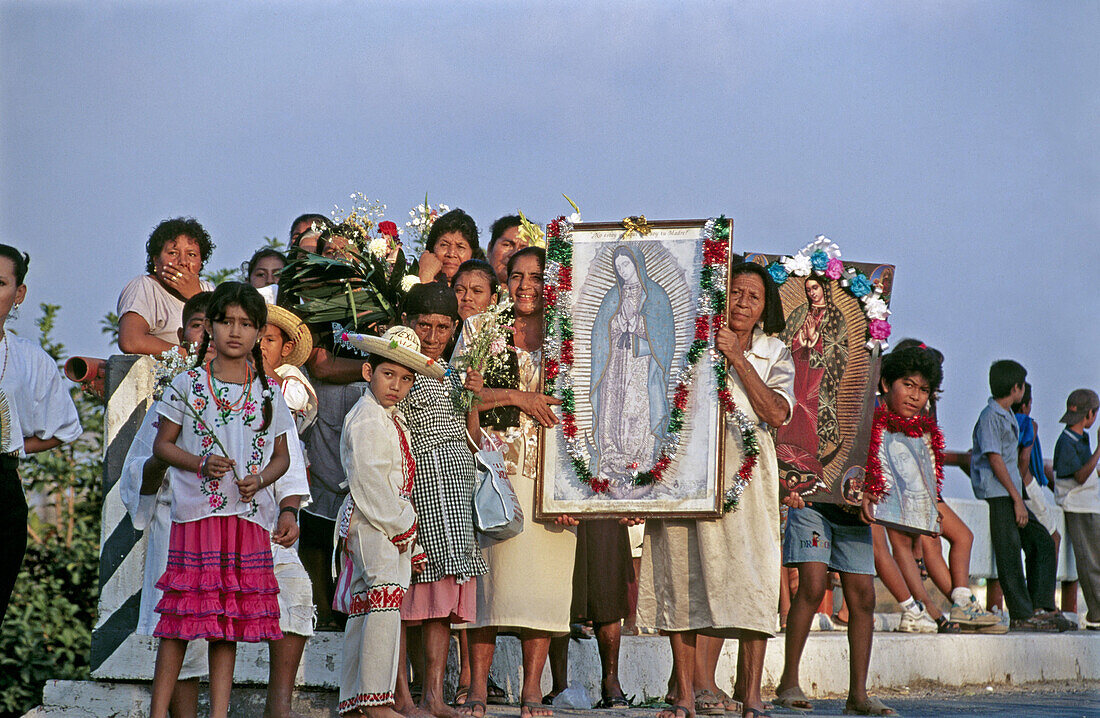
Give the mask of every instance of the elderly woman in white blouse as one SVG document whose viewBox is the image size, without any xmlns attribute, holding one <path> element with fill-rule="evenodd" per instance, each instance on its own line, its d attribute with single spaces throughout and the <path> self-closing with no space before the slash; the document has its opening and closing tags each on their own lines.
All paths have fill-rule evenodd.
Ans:
<svg viewBox="0 0 1100 718">
<path fill-rule="evenodd" d="M 16 336 L 4 329 L 6 321 L 25 299 L 27 291 L 24 281 L 29 262 L 27 255 L 8 245 L 0 244 L 0 360 L 0 624 L 3 619 L 26 550 L 28 507 L 18 472 L 19 459 L 29 454 L 48 450 L 78 438 L 82 432 L 78 414 L 54 360 L 34 341 Z"/>
<path fill-rule="evenodd" d="M 663 718 L 687 718 L 699 709 L 727 709 L 748 716 L 764 716 L 760 688 L 767 639 L 775 634 L 780 571 L 779 478 L 775 447 L 768 429 L 788 422 L 793 406 L 794 365 L 788 348 L 775 335 L 785 327 L 778 289 L 765 269 L 755 263 L 736 264 L 730 271 L 728 327 L 719 330 L 715 344 L 729 363 L 728 384 L 734 402 L 755 424 L 760 453 L 737 509 L 716 520 L 651 520 L 647 522 L 639 584 L 638 624 L 656 627 L 670 637 L 674 661 L 675 702 L 662 714 Z M 724 638 L 739 638 L 740 646 L 734 700 L 722 692 L 713 677 Z M 725 484 L 732 487 L 743 459 L 742 438 L 736 422 L 727 420 L 725 440 Z"/>
</svg>

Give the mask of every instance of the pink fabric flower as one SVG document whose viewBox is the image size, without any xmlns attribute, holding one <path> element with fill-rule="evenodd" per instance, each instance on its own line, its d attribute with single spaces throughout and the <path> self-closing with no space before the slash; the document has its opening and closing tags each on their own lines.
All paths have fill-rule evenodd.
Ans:
<svg viewBox="0 0 1100 718">
<path fill-rule="evenodd" d="M 879 319 L 874 319 L 869 322 L 868 327 L 871 338 L 878 340 L 885 340 L 890 336 L 891 330 L 891 325 L 887 321 Z"/>
<path fill-rule="evenodd" d="M 825 271 L 825 276 L 830 279 L 835 280 L 839 279 L 841 277 L 843 270 L 843 262 L 838 258 L 831 258 L 828 262 Z"/>
</svg>

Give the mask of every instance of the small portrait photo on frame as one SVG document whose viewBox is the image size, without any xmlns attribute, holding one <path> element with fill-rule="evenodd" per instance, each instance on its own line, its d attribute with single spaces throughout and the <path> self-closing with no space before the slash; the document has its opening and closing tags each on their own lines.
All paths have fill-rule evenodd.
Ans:
<svg viewBox="0 0 1100 718">
<path fill-rule="evenodd" d="M 703 249 L 713 223 L 703 220 L 648 221 L 641 217 L 617 223 L 552 224 L 548 236 L 547 297 L 546 390 L 562 399 L 562 424 L 542 432 L 536 519 L 551 519 L 563 514 L 578 516 L 720 516 L 722 506 L 723 424 L 709 353 L 697 335 L 701 308 L 707 306 Z M 705 271 L 712 291 L 718 289 L 723 302 L 716 312 L 723 314 L 729 240 L 720 265 Z M 709 314 L 703 318 L 705 331 L 710 321 Z"/>
<path fill-rule="evenodd" d="M 764 265 L 779 286 L 787 328 L 779 336 L 790 349 L 795 366 L 795 406 L 789 422 L 775 430 L 775 443 L 780 475 L 787 487 L 814 501 L 848 504 L 858 503 L 863 480 L 878 378 L 878 360 L 889 332 L 888 308 L 894 273 L 893 265 L 842 261 L 837 245 L 821 235 L 793 256 L 747 253 L 743 259 Z"/>
</svg>

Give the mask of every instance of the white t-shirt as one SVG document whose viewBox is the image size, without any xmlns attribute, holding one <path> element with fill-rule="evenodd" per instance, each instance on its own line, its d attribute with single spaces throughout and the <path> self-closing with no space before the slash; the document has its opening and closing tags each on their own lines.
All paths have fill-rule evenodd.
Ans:
<svg viewBox="0 0 1100 718">
<path fill-rule="evenodd" d="M 66 443 L 77 439 L 83 431 L 76 408 L 56 363 L 36 342 L 15 335 L 8 331 L 0 341 L 0 384 L 7 406 L 0 402 L 0 453 L 14 453 L 21 457 L 26 456 L 23 447 L 25 438 L 33 436 L 42 439 L 56 438 Z"/>
<path fill-rule="evenodd" d="M 130 281 L 122 290 L 117 305 L 117 313 L 120 318 L 128 312 L 132 312 L 144 318 L 150 327 L 149 334 L 171 344 L 179 344 L 177 330 L 182 328 L 182 314 L 185 302 L 165 289 L 156 278 L 150 275 L 142 275 Z M 210 283 L 201 279 L 202 291 L 210 291 L 215 287 Z"/>
<path fill-rule="evenodd" d="M 213 438 L 219 439 L 230 459 L 235 460 L 237 474 L 241 479 L 250 473 L 257 473 L 271 461 L 276 437 L 286 435 L 287 444 L 297 440 L 295 426 L 278 386 L 270 379 L 273 409 L 270 425 L 263 430 L 261 386 L 258 377 L 252 380 L 249 398 L 242 397 L 249 389 L 243 385 L 220 382 L 209 377 L 203 366 L 178 374 L 164 394 L 157 410 L 160 415 L 183 427 L 175 444 L 185 451 L 199 456 L 223 453 Z M 251 502 L 242 502 L 231 473 L 221 479 L 199 478 L 195 472 L 181 470 L 173 467 L 168 470 L 167 478 L 172 491 L 172 520 L 177 523 L 195 521 L 211 516 L 237 516 L 258 524 L 269 530 L 275 525 L 278 510 L 273 493 L 259 491 Z M 211 388 L 224 400 L 237 405 L 235 410 L 220 410 L 211 395 Z M 194 413 L 183 408 L 186 400 Z"/>
</svg>

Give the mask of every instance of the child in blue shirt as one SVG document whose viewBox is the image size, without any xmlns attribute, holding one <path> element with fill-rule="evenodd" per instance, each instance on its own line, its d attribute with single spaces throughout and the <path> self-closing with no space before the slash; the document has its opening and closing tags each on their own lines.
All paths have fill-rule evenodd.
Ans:
<svg viewBox="0 0 1100 718">
<path fill-rule="evenodd" d="M 1055 446 L 1054 467 L 1056 496 L 1064 511 L 1067 535 L 1073 547 L 1078 577 L 1087 605 L 1085 627 L 1093 630 L 1100 629 L 1100 482 L 1096 470 L 1100 455 L 1100 446 L 1091 451 L 1087 431 L 1096 420 L 1100 399 L 1093 390 L 1077 389 L 1067 398 L 1067 410 L 1060 421 L 1066 425 Z"/>
<path fill-rule="evenodd" d="M 1023 366 L 1013 360 L 998 360 L 992 364 L 989 373 L 991 395 L 974 428 L 971 478 L 975 495 L 989 504 L 990 534 L 998 575 L 1010 616 L 1010 629 L 1016 631 L 1048 631 L 1067 630 L 1072 625 L 1055 610 L 1056 557 L 1053 540 L 1048 532 L 1025 505 L 1023 484 L 1018 465 L 1019 426 L 1009 407 L 1023 399 L 1027 371 Z M 1026 579 L 1020 555 L 1022 549 L 1026 557 L 1027 569 Z"/>
</svg>

